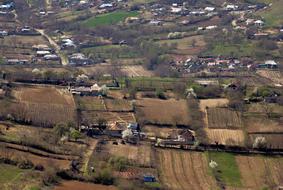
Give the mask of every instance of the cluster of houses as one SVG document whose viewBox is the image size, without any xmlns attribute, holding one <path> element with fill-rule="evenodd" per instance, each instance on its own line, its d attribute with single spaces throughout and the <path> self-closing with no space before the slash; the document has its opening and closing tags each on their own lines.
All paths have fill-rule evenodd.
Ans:
<svg viewBox="0 0 283 190">
<path fill-rule="evenodd" d="M 278 68 L 278 64 L 276 61 L 272 60 L 266 60 L 265 62 L 261 63 L 257 63 L 252 59 L 247 57 L 243 57 L 239 59 L 235 58 L 231 58 L 217 57 L 211 56 L 203 57 L 205 56 L 201 56 L 197 57 L 194 57 L 186 59 L 182 59 L 176 60 L 171 63 L 171 68 L 181 73 L 193 73 L 203 71 L 215 72 L 228 71 L 234 72 L 237 71 L 251 71 L 264 68 L 265 69 L 276 69 Z"/>
</svg>

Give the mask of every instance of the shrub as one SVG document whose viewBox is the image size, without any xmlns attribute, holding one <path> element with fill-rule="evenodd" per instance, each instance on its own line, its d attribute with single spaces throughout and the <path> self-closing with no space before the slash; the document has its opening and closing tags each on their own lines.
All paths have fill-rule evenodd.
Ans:
<svg viewBox="0 0 283 190">
<path fill-rule="evenodd" d="M 23 160 L 25 161 L 21 161 L 18 163 L 18 167 L 21 169 L 30 169 L 34 167 L 33 163 L 32 162 L 28 160 Z"/>
</svg>

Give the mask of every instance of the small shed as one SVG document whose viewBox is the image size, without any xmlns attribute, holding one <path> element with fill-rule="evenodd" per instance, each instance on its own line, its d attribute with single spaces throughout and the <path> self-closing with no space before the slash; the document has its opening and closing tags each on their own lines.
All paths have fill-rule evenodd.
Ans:
<svg viewBox="0 0 283 190">
<path fill-rule="evenodd" d="M 146 182 L 155 182 L 156 180 L 156 178 L 152 175 L 144 175 L 143 177 L 143 181 Z"/>
</svg>

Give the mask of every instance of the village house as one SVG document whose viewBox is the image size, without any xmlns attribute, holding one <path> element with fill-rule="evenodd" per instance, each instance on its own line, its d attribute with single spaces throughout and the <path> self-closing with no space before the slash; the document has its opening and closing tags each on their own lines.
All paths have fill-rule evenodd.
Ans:
<svg viewBox="0 0 283 190">
<path fill-rule="evenodd" d="M 48 55 L 44 55 L 43 58 L 46 60 L 58 61 L 60 59 L 59 56 L 58 56 L 55 54 L 46 54 Z"/>
<path fill-rule="evenodd" d="M 0 36 L 5 37 L 3 36 L 8 36 L 8 32 L 5 30 L 0 30 Z"/>
<path fill-rule="evenodd" d="M 273 60 L 268 60 L 266 61 L 264 62 L 266 63 L 260 64 L 259 63 L 258 68 L 263 68 L 274 69 L 278 68 L 278 64 Z"/>
<path fill-rule="evenodd" d="M 106 127 L 105 132 L 104 130 L 104 134 L 108 135 L 112 137 L 122 138 L 122 132 L 127 128 L 125 123 L 117 122 L 117 121 L 113 123 L 112 123 Z"/>
<path fill-rule="evenodd" d="M 84 54 L 80 53 L 75 53 L 73 54 L 68 57 L 69 60 L 69 64 L 72 65 L 77 65 L 75 66 L 82 65 L 87 65 L 91 63 L 91 62 L 92 61 L 87 58 L 86 57 Z"/>
<path fill-rule="evenodd" d="M 98 86 L 98 84 L 95 84 L 90 87 L 86 87 L 82 86 L 78 87 L 69 87 L 68 89 L 73 95 L 88 96 L 102 96 L 106 95 L 107 91 L 107 87 L 105 86 L 101 86 L 103 87 Z"/>
<path fill-rule="evenodd" d="M 238 9 L 238 6 L 233 4 L 230 4 L 226 5 L 227 6 L 223 9 L 230 11 L 234 11 Z"/>
<path fill-rule="evenodd" d="M 156 144 L 158 146 L 167 146 L 184 145 L 192 145 L 194 144 L 196 139 L 195 138 L 195 132 L 187 129 L 179 131 L 176 135 L 175 133 L 170 135 L 169 136 L 167 139 L 162 139 L 158 138 Z"/>
<path fill-rule="evenodd" d="M 43 51 L 45 50 L 40 50 L 36 52 L 36 56 L 39 57 L 45 57 L 43 56 L 48 55 L 52 53 L 49 51 L 45 51 L 47 50 Z"/>
<path fill-rule="evenodd" d="M 0 88 L 0 99 L 5 97 L 6 92 L 5 91 L 4 89 Z"/>
<path fill-rule="evenodd" d="M 208 12 L 211 12 L 215 10 L 215 7 L 205 7 L 204 10 Z"/>
<path fill-rule="evenodd" d="M 255 26 L 262 27 L 264 25 L 264 21 L 260 20 L 256 20 L 254 23 Z"/>
<path fill-rule="evenodd" d="M 5 3 L 1 5 L 0 6 L 0 10 L 10 10 L 14 9 L 15 6 L 14 2 L 7 2 L 9 3 Z"/>
</svg>

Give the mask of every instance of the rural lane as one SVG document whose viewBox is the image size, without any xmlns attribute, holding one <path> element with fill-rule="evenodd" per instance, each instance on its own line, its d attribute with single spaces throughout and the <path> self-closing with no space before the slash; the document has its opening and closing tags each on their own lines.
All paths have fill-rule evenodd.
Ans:
<svg viewBox="0 0 283 190">
<path fill-rule="evenodd" d="M 61 48 L 60 47 L 51 37 L 46 34 L 44 30 L 40 29 L 36 29 L 37 33 L 38 32 L 48 40 L 51 46 L 52 45 L 55 49 L 55 51 L 60 57 L 62 65 L 64 65 L 64 66 L 69 64 L 69 62 L 67 56 L 66 58 L 64 54 L 60 52 Z"/>
</svg>

